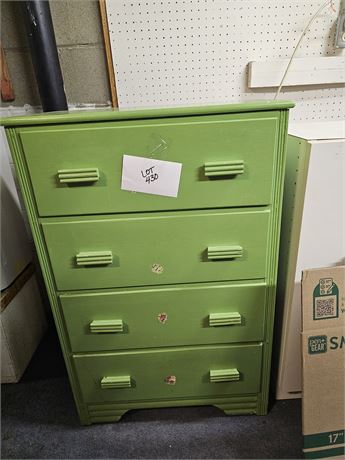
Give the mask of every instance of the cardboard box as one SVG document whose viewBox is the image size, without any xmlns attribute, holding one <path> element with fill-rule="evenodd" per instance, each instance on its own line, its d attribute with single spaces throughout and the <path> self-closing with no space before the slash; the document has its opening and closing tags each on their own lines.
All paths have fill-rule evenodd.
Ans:
<svg viewBox="0 0 345 460">
<path fill-rule="evenodd" d="M 1 342 L 1 383 L 13 383 L 18 382 L 30 361 L 47 328 L 47 324 L 46 317 L 36 279 L 33 265 L 29 264 L 25 270 L 19 276 L 11 286 L 1 293 L 1 309 L 0 320 Z"/>
<path fill-rule="evenodd" d="M 345 390 L 345 266 L 310 270 L 303 271 L 302 282 L 302 335 L 303 377 L 302 416 L 303 423 L 304 451 L 305 458 L 344 458 L 345 434 L 345 400 L 344 396 Z"/>
</svg>

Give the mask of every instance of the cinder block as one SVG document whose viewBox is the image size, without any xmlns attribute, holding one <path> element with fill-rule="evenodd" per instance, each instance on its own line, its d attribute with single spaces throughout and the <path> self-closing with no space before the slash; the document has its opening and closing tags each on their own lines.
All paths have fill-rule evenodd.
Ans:
<svg viewBox="0 0 345 460">
<path fill-rule="evenodd" d="M 102 44 L 103 40 L 98 0 L 55 0 L 50 2 L 50 5 L 56 40 L 58 46 L 65 45 L 96 44 Z"/>
<path fill-rule="evenodd" d="M 73 103 L 106 103 L 111 99 L 107 74 L 105 53 L 103 47 L 99 46 L 85 46 L 83 47 L 60 48 L 59 53 L 60 61 L 64 79 L 65 87 L 68 98 L 68 102 Z"/>
<path fill-rule="evenodd" d="M 2 103 L 4 107 L 10 105 L 19 106 L 23 106 L 24 104 L 39 105 L 41 104 L 36 81 L 32 64 L 31 57 L 28 51 L 17 50 L 13 49 L 7 49 L 5 51 L 9 70 L 15 94 L 15 101 L 8 103 Z"/>
<path fill-rule="evenodd" d="M 107 103 L 111 99 L 108 80 L 99 9 L 99 4 L 97 0 L 54 0 L 50 2 L 53 22 L 67 99 L 69 103 Z M 24 104 L 41 105 L 38 89 L 30 54 L 28 50 L 22 11 L 19 6 L 18 2 L 4 1 L 1 4 L 1 36 L 15 93 L 15 100 L 10 103 L 3 103 L 3 106 L 13 105 L 22 107 Z"/>
<path fill-rule="evenodd" d="M 27 43 L 24 23 L 23 16 L 20 6 L 19 2 L 15 1 L 9 1 L 5 0 L 0 2 L 1 30 L 1 41 L 2 45 L 5 49 L 10 48 L 27 48 Z"/>
</svg>

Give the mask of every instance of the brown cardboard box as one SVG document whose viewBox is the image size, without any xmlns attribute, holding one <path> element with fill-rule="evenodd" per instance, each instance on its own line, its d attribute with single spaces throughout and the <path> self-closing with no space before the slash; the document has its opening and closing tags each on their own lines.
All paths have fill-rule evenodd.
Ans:
<svg viewBox="0 0 345 460">
<path fill-rule="evenodd" d="M 331 268 L 307 270 L 303 272 L 302 281 L 302 344 L 303 366 L 303 385 L 302 410 L 304 445 L 304 458 L 344 458 L 345 434 L 345 400 L 344 396 L 345 390 L 345 266 Z"/>
</svg>

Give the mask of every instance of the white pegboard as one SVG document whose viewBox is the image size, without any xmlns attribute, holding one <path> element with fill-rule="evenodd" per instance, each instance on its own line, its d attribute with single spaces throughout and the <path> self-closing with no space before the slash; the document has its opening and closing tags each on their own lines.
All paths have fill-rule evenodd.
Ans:
<svg viewBox="0 0 345 460">
<path fill-rule="evenodd" d="M 258 99 L 273 99 L 274 91 L 247 89 L 248 62 L 253 61 L 289 58 L 305 26 L 325 0 L 274 0 L 145 0 L 107 0 L 107 12 L 119 103 L 120 107 L 158 106 L 237 102 Z M 344 85 L 284 88 L 279 98 L 296 101 L 296 107 L 290 116 L 293 121 L 344 119 Z M 335 27 L 340 0 L 334 0 L 333 9 L 327 6 L 316 20 L 303 40 L 296 57 L 331 56 L 343 55 L 344 50 L 334 49 Z"/>
</svg>

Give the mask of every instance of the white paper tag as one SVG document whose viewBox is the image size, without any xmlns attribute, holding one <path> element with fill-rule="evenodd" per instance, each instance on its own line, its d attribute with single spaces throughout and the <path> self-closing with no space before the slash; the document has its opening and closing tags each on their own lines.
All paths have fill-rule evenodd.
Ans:
<svg viewBox="0 0 345 460">
<path fill-rule="evenodd" d="M 149 158 L 125 155 L 123 157 L 123 164 L 121 190 L 125 190 L 173 197 L 177 197 L 179 187 L 182 164 L 180 163 L 165 161 Z"/>
</svg>

